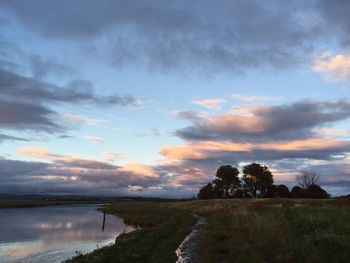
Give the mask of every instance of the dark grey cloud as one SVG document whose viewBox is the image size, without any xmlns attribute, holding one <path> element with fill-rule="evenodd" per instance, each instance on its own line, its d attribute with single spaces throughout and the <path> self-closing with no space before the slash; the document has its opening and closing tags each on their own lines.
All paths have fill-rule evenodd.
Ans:
<svg viewBox="0 0 350 263">
<path fill-rule="evenodd" d="M 134 194 L 128 190 L 129 186 L 137 185 L 146 189 L 162 182 L 162 179 L 157 177 L 147 177 L 111 164 L 90 160 L 55 160 L 51 163 L 39 162 L 32 162 L 6 159 L 0 157 L 0 194 L 26 194 L 30 193 L 43 194 L 78 194 L 89 195 L 93 194 L 106 195 Z"/>
<path fill-rule="evenodd" d="M 125 26 L 142 26 L 151 30 L 155 28 L 177 31 L 184 29 L 189 25 L 199 24 L 189 11 L 184 10 L 181 6 L 171 5 L 162 1 L 138 1 L 132 0 L 127 2 L 123 1 L 114 1 L 108 0 L 99 6 L 93 1 L 55 1 L 51 3 L 39 0 L 35 2 L 35 6 L 32 1 L 2 1 L 2 6 L 12 12 L 27 26 L 45 36 L 51 38 L 92 38 L 114 27 Z M 77 16 L 78 9 L 81 15 Z M 38 16 L 42 17 L 39 20 Z"/>
<path fill-rule="evenodd" d="M 14 136 L 4 134 L 0 134 L 0 144 L 3 141 L 30 141 L 30 140 L 25 138 Z"/>
<path fill-rule="evenodd" d="M 69 139 L 76 138 L 74 136 L 65 134 L 61 134 L 63 135 L 58 135 L 57 138 L 60 139 Z"/>
<path fill-rule="evenodd" d="M 104 39 L 107 44 L 108 56 L 116 66 L 132 63 L 145 63 L 153 69 L 166 70 L 180 69 L 210 73 L 229 72 L 243 72 L 250 68 L 264 67 L 277 69 L 286 68 L 306 61 L 316 42 L 328 41 L 330 35 L 338 39 L 337 33 L 323 26 L 329 20 L 321 10 L 329 10 L 325 4 L 320 9 L 317 1 L 295 1 L 291 2 L 269 1 L 234 1 L 224 0 L 214 1 L 206 0 L 189 2 L 184 0 L 174 2 L 154 0 L 106 1 L 98 5 L 92 0 L 70 1 L 66 0 L 49 2 L 45 1 L 10 1 L 1 1 L 1 6 L 17 18 L 29 30 L 49 39 L 62 39 L 82 43 L 89 41 L 88 46 L 94 47 L 94 42 L 89 40 Z M 346 13 L 340 14 L 346 20 Z"/>
<path fill-rule="evenodd" d="M 122 96 L 116 95 L 104 96 L 100 96 L 94 93 L 92 88 L 93 86 L 89 81 L 77 80 L 70 82 L 66 87 L 62 87 L 33 78 L 23 76 L 7 70 L 0 69 L 0 92 L 1 96 L 5 96 L 17 98 L 20 96 L 22 100 L 41 102 L 60 103 L 78 103 L 82 102 L 87 103 L 93 103 L 101 105 L 112 105 L 125 106 L 129 105 L 134 106 L 139 103 L 139 98 L 130 95 Z"/>
<path fill-rule="evenodd" d="M 332 102 L 322 101 L 317 102 L 311 101 L 301 101 L 286 105 L 281 105 L 265 107 L 258 107 L 252 110 L 252 115 L 244 115 L 230 114 L 208 117 L 204 117 L 194 113 L 180 113 L 180 117 L 191 121 L 192 125 L 176 131 L 178 136 L 187 140 L 191 140 L 226 139 L 242 141 L 257 141 L 276 140 L 299 139 L 315 137 L 314 129 L 322 127 L 346 119 L 350 118 L 350 104 L 346 99 Z"/>
<path fill-rule="evenodd" d="M 55 164 L 61 166 L 65 167 L 80 168 L 96 170 L 111 170 L 120 168 L 120 167 L 103 162 L 96 161 L 92 160 L 88 160 L 76 159 L 78 160 L 66 161 L 56 161 Z"/>
<path fill-rule="evenodd" d="M 52 132 L 61 132 L 63 129 L 63 127 L 54 121 L 58 117 L 56 113 L 45 106 L 38 104 L 22 101 L 18 101 L 5 99 L 0 96 L 0 128 L 3 128 L 17 130 L 30 130 Z"/>
<path fill-rule="evenodd" d="M 138 106 L 141 100 L 133 95 L 118 96 L 120 95 L 100 96 L 95 94 L 92 88 L 92 84 L 88 81 L 78 80 L 70 82 L 67 86 L 63 87 L 30 77 L 23 76 L 14 72 L 0 68 L 0 127 L 3 128 L 18 130 L 30 130 L 52 132 L 63 132 L 66 128 L 63 124 L 59 124 L 59 116 L 52 108 L 53 105 L 63 104 L 89 104 L 103 106 Z"/>
<path fill-rule="evenodd" d="M 11 181 L 15 180 L 16 181 L 24 179 L 22 178 L 33 176 L 37 174 L 41 174 L 44 171 L 49 167 L 49 164 L 40 162 L 29 162 L 16 160 L 12 160 L 3 158 L 0 157 L 0 162 L 1 172 L 0 174 L 1 182 L 5 182 L 6 180 Z"/>
<path fill-rule="evenodd" d="M 328 29 L 328 31 L 334 33 L 338 36 L 340 44 L 347 48 L 350 48 L 350 20 L 349 16 L 350 8 L 350 2 L 346 0 L 333 0 L 335 1 L 320 0 L 317 4 L 317 8 L 320 12 L 320 14 L 324 20 L 324 27 Z"/>
<path fill-rule="evenodd" d="M 27 56 L 29 57 L 28 58 L 29 66 L 31 70 L 33 77 L 37 79 L 43 79 L 52 74 L 56 75 L 60 77 L 70 75 L 77 75 L 77 70 L 73 68 L 63 64 L 57 62 L 51 59 L 43 59 L 41 56 L 32 54 Z"/>
</svg>

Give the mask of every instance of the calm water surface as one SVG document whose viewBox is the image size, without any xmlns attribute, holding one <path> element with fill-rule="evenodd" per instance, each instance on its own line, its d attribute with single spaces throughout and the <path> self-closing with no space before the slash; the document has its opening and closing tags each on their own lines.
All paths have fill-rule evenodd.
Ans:
<svg viewBox="0 0 350 263">
<path fill-rule="evenodd" d="M 33 208 L 0 209 L 0 262 L 7 263 L 32 263 L 36 262 L 45 263 L 51 263 L 60 262 L 75 255 L 77 251 L 84 253 L 92 251 L 98 246 L 106 245 L 114 242 L 117 235 L 123 232 L 128 232 L 134 229 L 130 226 L 126 226 L 121 218 L 110 215 L 105 215 L 105 224 L 103 230 L 103 213 L 96 210 L 98 206 L 94 205 L 70 205 L 68 206 L 57 206 Z"/>
</svg>

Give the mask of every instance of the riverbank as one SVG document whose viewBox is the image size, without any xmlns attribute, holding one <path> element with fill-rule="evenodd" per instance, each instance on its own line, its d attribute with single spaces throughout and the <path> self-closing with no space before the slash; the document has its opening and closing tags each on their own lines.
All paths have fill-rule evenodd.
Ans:
<svg viewBox="0 0 350 263">
<path fill-rule="evenodd" d="M 120 203 L 109 205 L 106 213 L 116 214 L 124 218 L 126 224 L 142 227 L 130 233 L 119 236 L 116 240 L 116 244 L 96 250 L 86 255 L 81 255 L 66 262 L 72 263 L 94 262 L 173 262 L 177 260 L 175 252 L 177 248 L 192 229 L 196 222 L 191 213 L 195 213 L 206 219 L 207 225 L 202 234 L 200 242 L 201 252 L 199 262 L 328 262 L 346 262 L 350 255 L 350 200 L 307 200 L 285 199 L 243 200 L 198 200 L 187 202 L 174 202 L 162 203 L 154 202 Z"/>
<path fill-rule="evenodd" d="M 113 242 L 117 234 L 125 232 L 131 232 L 133 228 L 124 224 L 123 219 L 112 215 L 105 215 L 97 210 L 102 205 L 90 204 L 73 204 L 64 205 L 58 205 L 44 206 L 25 208 L 16 208 L 0 209 L 0 262 L 5 263 L 24 262 L 39 263 L 60 263 L 64 260 L 68 259 L 79 253 L 88 253 L 99 247 L 107 245 Z"/>
<path fill-rule="evenodd" d="M 167 203 L 163 202 L 125 202 L 107 206 L 106 212 L 110 214 L 115 214 L 123 218 L 126 224 L 135 226 L 139 228 L 132 232 L 118 236 L 114 245 L 109 246 L 98 249 L 86 255 L 80 255 L 70 260 L 66 261 L 71 263 L 76 262 L 131 262 L 135 263 L 148 262 L 175 262 L 177 259 L 175 251 L 184 238 L 191 232 L 196 220 L 187 209 L 183 207 L 187 202 L 181 203 L 171 202 Z"/>
</svg>

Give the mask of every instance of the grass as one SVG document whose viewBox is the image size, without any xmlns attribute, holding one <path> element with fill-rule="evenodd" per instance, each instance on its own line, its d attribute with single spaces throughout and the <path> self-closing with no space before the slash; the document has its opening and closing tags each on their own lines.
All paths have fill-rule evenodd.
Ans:
<svg viewBox="0 0 350 263">
<path fill-rule="evenodd" d="M 350 208 L 337 208 L 332 201 L 314 201 L 306 200 L 296 202 L 292 200 L 267 200 L 257 201 L 253 200 L 235 201 L 224 201 L 206 201 L 197 211 L 208 219 L 208 226 L 203 235 L 201 243 L 203 252 L 200 262 L 303 262 L 348 262 L 350 255 L 350 227 L 348 223 L 350 219 Z"/>
<path fill-rule="evenodd" d="M 3 208 L 21 208 L 38 207 L 49 206 L 60 205 L 81 204 L 92 204 L 101 203 L 101 201 L 65 201 L 45 200 L 0 200 L 0 209 Z"/>
<path fill-rule="evenodd" d="M 195 220 L 190 213 L 190 211 L 174 203 L 142 202 L 126 202 L 112 205 L 107 207 L 107 213 L 116 214 L 124 218 L 125 223 L 131 225 L 138 226 L 138 229 L 130 233 L 120 235 L 116 240 L 115 245 L 108 246 L 94 251 L 85 255 L 79 255 L 71 260 L 65 261 L 70 263 L 77 262 L 134 262 L 132 263 L 145 262 L 159 263 L 168 262 L 175 262 L 176 258 L 175 251 L 186 235 L 190 234 L 192 226 L 195 224 Z"/>
<path fill-rule="evenodd" d="M 332 262 L 349 262 L 350 254 L 350 199 L 332 200 L 274 199 L 246 200 L 197 200 L 186 202 L 123 202 L 107 205 L 107 213 L 120 215 L 128 225 L 138 226 L 138 230 L 120 235 L 116 240 L 116 244 L 98 249 L 86 255 L 78 255 L 66 263 L 97 262 L 176 262 L 175 250 L 196 223 L 191 213 L 196 213 L 206 218 L 208 224 L 202 234 L 201 241 L 201 257 L 198 262 L 238 262 L 242 263 L 261 262 L 274 262 L 278 263 L 301 262 L 313 263 Z"/>
</svg>

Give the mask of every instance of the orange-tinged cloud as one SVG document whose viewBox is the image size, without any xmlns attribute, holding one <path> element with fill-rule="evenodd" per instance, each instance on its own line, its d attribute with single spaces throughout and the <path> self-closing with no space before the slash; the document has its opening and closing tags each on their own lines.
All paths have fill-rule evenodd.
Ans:
<svg viewBox="0 0 350 263">
<path fill-rule="evenodd" d="M 100 171 L 105 171 L 110 173 L 113 169 L 115 173 L 126 172 L 135 175 L 136 177 L 140 176 L 146 178 L 156 178 L 160 176 L 155 173 L 151 166 L 138 163 L 129 163 L 122 167 L 118 167 L 110 164 L 106 162 L 101 162 L 93 160 L 82 159 L 77 157 L 71 156 L 66 156 L 54 154 L 50 153 L 48 149 L 45 148 L 27 147 L 19 150 L 18 152 L 22 155 L 51 161 L 58 165 L 59 163 L 59 166 L 76 173 L 82 174 L 91 172 L 91 170 Z M 77 181 L 77 178 L 74 178 L 73 181 Z"/>
<path fill-rule="evenodd" d="M 18 151 L 18 153 L 24 156 L 47 160 L 52 161 L 74 161 L 79 159 L 79 158 L 71 156 L 66 156 L 55 154 L 50 153 L 48 149 L 47 148 L 35 147 L 24 147 Z"/>
<path fill-rule="evenodd" d="M 236 130 L 245 133 L 255 133 L 262 132 L 266 129 L 265 120 L 262 118 L 252 115 L 222 115 L 224 116 L 219 116 L 207 119 L 207 125 L 211 132 L 220 133 L 229 133 L 232 129 L 232 125 L 234 124 Z"/>
<path fill-rule="evenodd" d="M 345 55 L 339 54 L 333 57 L 332 57 L 328 55 L 319 57 L 316 61 L 315 66 L 314 64 L 313 70 L 319 73 L 324 74 L 327 79 L 333 81 L 345 81 L 350 80 L 350 55 Z"/>
<path fill-rule="evenodd" d="M 285 142 L 253 144 L 254 143 L 233 143 L 228 141 L 220 142 L 207 141 L 195 143 L 190 143 L 180 146 L 172 146 L 164 149 L 159 152 L 168 159 L 176 159 L 180 160 L 189 159 L 204 159 L 209 157 L 210 153 L 221 152 L 250 152 L 259 150 L 272 151 L 284 151 L 289 152 L 321 150 L 334 149 L 341 149 L 347 146 L 350 148 L 350 142 L 333 140 L 334 139 L 307 139 L 303 140 L 298 140 Z"/>
<path fill-rule="evenodd" d="M 130 163 L 121 168 L 121 170 L 128 172 L 131 172 L 137 175 L 142 175 L 146 177 L 159 177 L 159 175 L 154 172 L 151 166 L 146 165 L 137 163 Z"/>
<path fill-rule="evenodd" d="M 197 100 L 192 101 L 192 103 L 209 109 L 214 110 L 220 110 L 221 108 L 221 104 L 226 103 L 226 99 L 214 98 L 213 99 L 209 99 Z"/>
</svg>

